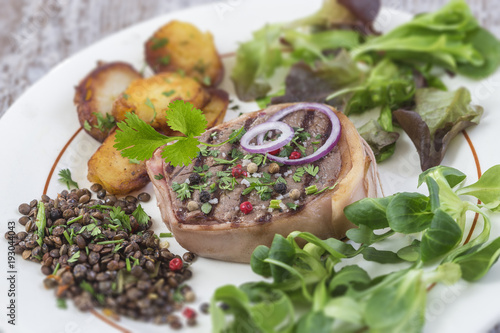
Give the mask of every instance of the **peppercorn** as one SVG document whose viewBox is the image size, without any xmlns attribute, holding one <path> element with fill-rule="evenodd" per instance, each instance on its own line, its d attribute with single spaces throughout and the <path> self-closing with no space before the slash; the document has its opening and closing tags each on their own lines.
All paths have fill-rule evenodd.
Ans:
<svg viewBox="0 0 500 333">
<path fill-rule="evenodd" d="M 248 173 L 256 173 L 258 171 L 258 167 L 256 163 L 250 163 L 247 165 L 247 169 Z"/>
<path fill-rule="evenodd" d="M 197 202 L 195 201 L 189 201 L 187 205 L 187 209 L 190 211 L 194 211 L 199 209 L 199 206 Z"/>
<path fill-rule="evenodd" d="M 298 189 L 294 189 L 290 191 L 290 195 L 289 193 L 291 199 L 295 200 L 299 199 L 300 195 L 300 191 Z"/>
<path fill-rule="evenodd" d="M 287 190 L 287 185 L 285 183 L 279 182 L 274 185 L 274 191 L 275 191 L 280 194 L 285 194 Z"/>
<path fill-rule="evenodd" d="M 239 164 L 232 168 L 232 176 L 236 178 L 237 178 L 241 177 L 243 172 L 241 164 Z"/>
<path fill-rule="evenodd" d="M 252 204 L 248 201 L 247 201 L 240 204 L 240 210 L 245 214 L 249 214 L 253 209 L 253 208 Z"/>
<path fill-rule="evenodd" d="M 276 163 L 271 163 L 269 166 L 269 170 L 268 168 L 269 173 L 274 174 L 279 172 L 280 168 L 278 164 Z"/>
<path fill-rule="evenodd" d="M 189 177 L 189 184 L 192 185 L 196 185 L 200 183 L 201 181 L 201 176 L 197 173 L 191 173 Z"/>
<path fill-rule="evenodd" d="M 208 202 L 211 198 L 210 193 L 207 191 L 201 191 L 199 197 L 200 197 L 200 201 L 203 203 L 204 203 Z"/>
<path fill-rule="evenodd" d="M 169 263 L 169 267 L 171 271 L 178 271 L 182 269 L 183 265 L 183 263 L 181 259 L 179 258 L 173 258 Z"/>
<path fill-rule="evenodd" d="M 296 151 L 295 151 L 291 153 L 289 157 L 289 159 L 297 159 L 301 158 L 301 153 Z"/>
<path fill-rule="evenodd" d="M 186 307 L 183 311 L 182 313 L 187 319 L 191 319 L 196 317 L 197 314 L 196 313 L 192 308 Z"/>
</svg>

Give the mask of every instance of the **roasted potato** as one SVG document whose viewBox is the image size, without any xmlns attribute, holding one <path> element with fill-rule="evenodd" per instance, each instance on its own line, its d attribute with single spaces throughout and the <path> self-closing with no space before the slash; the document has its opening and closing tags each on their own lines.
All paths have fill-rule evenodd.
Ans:
<svg viewBox="0 0 500 333">
<path fill-rule="evenodd" d="M 121 96 L 114 102 L 112 114 L 118 122 L 125 119 L 127 112 L 134 111 L 140 118 L 148 123 L 157 130 L 167 135 L 175 135 L 168 126 L 166 121 L 165 112 L 168 108 L 169 103 L 175 100 L 180 99 L 192 103 L 196 108 L 201 109 L 209 103 L 212 97 L 209 91 L 192 78 L 175 73 L 161 73 L 151 77 L 139 80 L 133 81 Z"/>
<path fill-rule="evenodd" d="M 108 136 L 109 132 L 114 126 L 114 121 L 111 117 L 113 103 L 131 82 L 142 77 L 131 65 L 123 62 L 117 62 L 105 63 L 99 62 L 96 68 L 89 73 L 79 84 L 76 88 L 74 102 L 77 107 L 78 118 L 80 123 L 89 134 L 97 140 L 101 142 Z"/>
<path fill-rule="evenodd" d="M 146 171 L 145 161 L 142 161 L 137 164 L 130 162 L 128 158 L 123 157 L 117 149 L 112 146 L 115 144 L 115 132 L 113 131 L 104 141 L 103 143 L 93 155 L 88 162 L 88 173 L 87 177 L 90 182 L 101 184 L 106 191 L 111 194 L 116 194 L 123 195 L 139 189 L 143 187 L 150 181 Z"/>
<path fill-rule="evenodd" d="M 206 118 L 207 122 L 207 129 L 217 125 L 222 123 L 224 119 L 227 109 L 229 102 L 229 98 L 228 93 L 224 91 L 219 89 L 210 89 L 209 91 L 211 98 L 208 104 L 202 108 L 202 110 Z"/>
<path fill-rule="evenodd" d="M 158 30 L 154 34 L 145 44 L 145 53 L 146 61 L 154 72 L 174 72 L 179 71 L 183 72 L 188 76 L 193 77 L 201 83 L 206 86 L 214 87 L 219 84 L 223 77 L 224 72 L 224 68 L 219 55 L 215 47 L 212 35 L 210 32 L 203 33 L 193 25 L 189 23 L 174 20 L 163 26 Z"/>
</svg>

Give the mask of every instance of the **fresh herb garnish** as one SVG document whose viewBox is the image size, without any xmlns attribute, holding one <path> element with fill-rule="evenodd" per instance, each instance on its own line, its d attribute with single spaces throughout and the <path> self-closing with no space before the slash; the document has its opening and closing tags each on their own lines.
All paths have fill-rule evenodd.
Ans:
<svg viewBox="0 0 500 333">
<path fill-rule="evenodd" d="M 163 146 L 161 155 L 165 162 L 169 163 L 173 166 L 186 165 L 190 164 L 200 151 L 199 145 L 203 145 L 211 147 L 217 147 L 227 143 L 230 139 L 217 144 L 202 143 L 196 137 L 200 136 L 205 130 L 207 126 L 207 121 L 201 110 L 194 107 L 191 103 L 177 100 L 170 103 L 167 112 L 166 110 L 167 123 L 172 130 L 180 132 L 186 136 L 172 137 L 166 136 L 159 133 L 152 127 L 141 119 L 134 113 L 127 113 L 126 120 L 118 123 L 117 125 L 119 129 L 116 133 L 114 148 L 121 150 L 122 156 L 132 159 L 145 160 L 150 159 L 156 149 Z M 166 145 L 167 143 L 175 141 L 173 144 Z M 243 126 L 240 131 L 244 130 Z"/>
<path fill-rule="evenodd" d="M 234 158 L 231 160 L 227 160 L 218 158 L 214 158 L 214 164 L 226 164 L 230 165 L 235 163 L 236 162 L 238 158 Z"/>
<path fill-rule="evenodd" d="M 319 167 L 311 164 L 304 166 L 304 171 L 308 173 L 309 175 L 313 176 L 313 177 L 317 175 L 319 171 Z"/>
<path fill-rule="evenodd" d="M 310 195 L 315 194 L 318 192 L 318 189 L 316 185 L 312 185 L 307 187 L 306 186 L 305 191 L 306 195 Z"/>
<path fill-rule="evenodd" d="M 66 299 L 62 298 L 57 298 L 57 307 L 61 309 L 67 309 Z"/>
<path fill-rule="evenodd" d="M 214 149 L 210 149 L 206 146 L 201 146 L 200 149 L 200 154 L 205 157 L 212 156 L 212 157 L 216 157 L 218 156 L 220 152 L 219 151 Z"/>
<path fill-rule="evenodd" d="M 71 172 L 69 169 L 61 169 L 58 174 L 60 178 L 58 179 L 60 182 L 65 183 L 69 190 L 71 187 L 72 186 L 76 188 L 79 188 L 78 184 L 72 179 Z"/>
<path fill-rule="evenodd" d="M 47 221 L 45 211 L 45 206 L 43 202 L 39 201 L 37 205 L 37 214 L 35 222 L 36 228 L 37 226 L 37 233 L 38 237 L 37 242 L 41 247 L 43 244 L 43 240 L 45 235 L 46 221 Z"/>
<path fill-rule="evenodd" d="M 219 179 L 218 183 L 218 187 L 223 190 L 227 190 L 232 191 L 237 183 L 235 177 L 223 177 Z"/>
<path fill-rule="evenodd" d="M 242 159 L 245 155 L 239 150 L 235 148 L 233 148 L 230 152 L 230 154 L 231 158 Z"/>
<path fill-rule="evenodd" d="M 232 132 L 229 137 L 229 143 L 236 143 L 240 141 L 243 136 L 246 132 L 246 131 L 243 127 L 238 130 L 232 130 Z"/>
<path fill-rule="evenodd" d="M 80 257 L 80 251 L 78 251 L 74 253 L 68 260 L 69 263 L 72 263 L 77 262 Z"/>
<path fill-rule="evenodd" d="M 90 131 L 92 130 L 92 126 L 90 124 L 86 119 L 84 122 L 84 125 L 83 126 L 86 131 Z"/>
<path fill-rule="evenodd" d="M 289 202 L 285 204 L 289 207 L 289 208 L 293 210 L 297 210 L 297 209 L 299 206 L 293 202 Z"/>
<path fill-rule="evenodd" d="M 102 245 L 115 244 L 123 243 L 124 241 L 124 239 L 117 239 L 119 240 L 105 241 L 97 242 L 96 244 Z"/>
<path fill-rule="evenodd" d="M 110 211 L 109 212 L 109 218 L 108 218 L 112 224 L 116 225 L 123 228 L 124 229 L 131 230 L 130 219 L 128 215 L 118 206 L 119 207 L 112 207 Z"/>
<path fill-rule="evenodd" d="M 162 92 L 162 95 L 166 96 L 164 97 L 169 97 L 173 95 L 174 93 L 175 95 L 175 91 L 174 89 L 170 89 L 172 90 Z"/>
<path fill-rule="evenodd" d="M 156 174 L 158 175 L 154 175 L 154 177 L 156 180 L 160 180 L 164 179 L 164 178 L 163 174 Z"/>
<path fill-rule="evenodd" d="M 163 65 L 168 65 L 170 62 L 170 57 L 171 56 L 167 55 L 162 57 L 159 59 L 160 64 Z"/>
<path fill-rule="evenodd" d="M 115 118 L 110 114 L 106 113 L 105 117 L 101 113 L 95 112 L 91 113 L 96 117 L 97 123 L 94 127 L 101 131 L 106 131 L 112 129 L 115 125 Z"/>
<path fill-rule="evenodd" d="M 149 96 L 146 100 L 145 105 L 152 109 L 154 113 L 151 121 L 149 122 L 152 123 L 155 121 L 157 114 L 157 112 L 155 106 L 149 98 Z"/>
<path fill-rule="evenodd" d="M 149 221 L 149 217 L 143 209 L 140 203 L 132 213 L 132 215 L 140 225 L 147 225 Z"/>
<path fill-rule="evenodd" d="M 177 193 L 177 198 L 182 201 L 188 198 L 191 198 L 191 190 L 189 184 L 185 183 L 180 184 L 175 182 L 173 182 L 172 185 L 172 190 Z"/>
<path fill-rule="evenodd" d="M 298 167 L 295 172 L 293 176 L 292 177 L 295 182 L 299 182 L 301 181 L 304 174 L 305 174 L 305 170 L 304 167 Z"/>
<path fill-rule="evenodd" d="M 202 173 L 209 170 L 209 166 L 205 164 L 203 166 L 199 167 L 193 167 L 194 172 L 198 173 Z"/>
<path fill-rule="evenodd" d="M 85 281 L 81 281 L 79 287 L 88 292 L 101 304 L 105 304 L 105 296 L 102 294 L 95 292 L 95 291 L 91 284 Z"/>
<path fill-rule="evenodd" d="M 166 162 L 170 163 L 174 166 L 190 164 L 200 150 L 197 146 L 201 143 L 195 137 L 199 136 L 205 131 L 207 124 L 205 117 L 199 109 L 194 108 L 192 104 L 178 100 L 169 104 L 169 108 L 166 112 L 167 116 L 167 122 L 171 129 L 183 133 L 185 137 L 171 137 L 165 136 L 157 132 L 150 126 L 133 113 L 127 113 L 126 121 L 117 123 L 119 129 L 116 133 L 115 143 L 114 147 L 122 151 L 122 156 L 141 160 L 145 160 L 151 158 L 154 151 L 169 142 L 176 141 L 175 143 L 165 146 L 162 151 L 162 156 Z"/>
<path fill-rule="evenodd" d="M 152 38 L 152 40 L 151 49 L 155 51 L 167 45 L 169 41 L 167 38 Z"/>
</svg>

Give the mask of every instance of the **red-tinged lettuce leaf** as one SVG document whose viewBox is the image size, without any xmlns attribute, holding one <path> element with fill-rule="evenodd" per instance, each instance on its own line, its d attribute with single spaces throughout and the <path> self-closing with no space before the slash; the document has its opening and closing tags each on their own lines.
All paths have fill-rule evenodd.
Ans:
<svg viewBox="0 0 500 333">
<path fill-rule="evenodd" d="M 299 102 L 316 102 L 325 103 L 326 97 L 336 90 L 363 79 L 363 75 L 355 63 L 349 56 L 347 52 L 342 51 L 333 59 L 326 62 L 318 62 L 314 68 L 303 62 L 300 62 L 292 66 L 285 80 L 285 95 L 274 97 L 270 100 L 272 104 Z M 340 105 L 342 101 L 334 100 L 328 104 L 335 105 Z"/>
<path fill-rule="evenodd" d="M 381 0 L 324 0 L 321 9 L 312 15 L 292 22 L 290 26 L 294 27 L 305 26 L 313 26 L 325 29 L 341 26 L 349 26 L 360 30 L 370 31 L 372 23 L 377 16 L 381 6 Z"/>
<path fill-rule="evenodd" d="M 395 143 L 399 137 L 399 133 L 395 132 L 389 132 L 384 130 L 377 121 L 372 119 L 358 129 L 359 134 L 364 138 L 371 148 L 376 158 L 376 161 L 379 163 L 393 155 L 395 148 Z"/>
<path fill-rule="evenodd" d="M 381 0 L 338 0 L 338 3 L 342 5 L 348 9 L 357 19 L 366 24 L 372 24 L 377 16 L 380 10 L 381 4 Z"/>
<path fill-rule="evenodd" d="M 417 89 L 415 96 L 416 107 L 415 111 L 403 110 L 402 109 L 394 111 L 393 114 L 398 123 L 409 136 L 414 144 L 419 154 L 421 163 L 421 169 L 424 171 L 441 163 L 449 143 L 460 132 L 468 127 L 479 123 L 483 110 L 481 106 L 470 105 L 471 100 L 470 93 L 466 88 L 460 88 L 455 91 L 447 92 L 431 88 Z"/>
</svg>

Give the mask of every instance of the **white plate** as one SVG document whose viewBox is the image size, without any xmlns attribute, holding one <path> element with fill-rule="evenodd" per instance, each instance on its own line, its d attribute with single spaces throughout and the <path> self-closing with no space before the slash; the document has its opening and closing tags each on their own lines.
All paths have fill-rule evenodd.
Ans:
<svg viewBox="0 0 500 333">
<path fill-rule="evenodd" d="M 2 221 L 2 235 L 7 229 L 7 221 L 16 221 L 17 232 L 24 228 L 18 224 L 18 204 L 39 198 L 52 165 L 63 146 L 79 127 L 76 111 L 73 103 L 74 87 L 95 65 L 98 60 L 110 61 L 119 60 L 130 62 L 137 68 L 143 67 L 143 43 L 156 29 L 170 20 L 177 19 L 191 22 L 203 30 L 211 30 L 220 53 L 234 52 L 239 42 L 248 40 L 252 32 L 268 22 L 284 22 L 314 12 L 320 5 L 320 0 L 308 1 L 296 0 L 284 2 L 262 0 L 246 1 L 228 1 L 222 3 L 194 8 L 162 16 L 124 30 L 97 43 L 63 62 L 24 93 L 0 120 L 1 161 L 0 166 L 0 214 Z M 1 309 L 0 332 L 111 332 L 115 330 L 91 314 L 78 312 L 69 301 L 67 310 L 57 309 L 53 291 L 44 289 L 42 285 L 43 276 L 37 263 L 26 262 L 16 255 L 15 270 L 16 282 L 15 286 L 16 326 L 7 324 L 8 289 L 7 242 L 0 245 L 1 268 L 0 289 Z M 500 265 L 496 265 L 483 280 L 474 284 L 459 283 L 454 288 L 436 287 L 429 293 L 426 332 L 485 332 L 500 319 L 500 309 L 494 295 L 500 295 Z M 500 140 L 500 115 L 496 110 L 500 102 L 500 72 L 484 81 L 476 82 L 457 77 L 445 80 L 451 89 L 463 85 L 472 92 L 474 102 L 485 107 L 481 125 L 467 130 L 477 152 L 483 171 L 500 162 L 496 146 Z M 198 297 L 195 307 L 204 302 L 208 302 L 213 291 L 219 286 L 230 283 L 238 285 L 257 278 L 248 265 L 228 263 L 200 258 L 192 267 L 194 275 L 190 283 Z M 405 135 L 397 144 L 396 156 L 379 166 L 386 195 L 399 191 L 416 191 L 416 180 L 420 172 L 417 154 L 409 139 Z M 72 143 L 57 166 L 48 190 L 48 196 L 54 196 L 65 188 L 57 180 L 57 170 L 69 167 L 81 187 L 88 187 L 86 162 L 99 145 L 82 131 Z M 459 135 L 452 143 L 443 164 L 456 167 L 470 176 L 470 182 L 477 180 L 476 170 L 471 151 L 463 136 Z M 410 15 L 385 8 L 377 20 L 377 27 L 385 31 L 409 19 Z M 122 318 L 119 324 L 133 332 L 164 332 L 168 327 L 142 323 Z M 159 212 L 153 200 L 144 207 L 153 218 L 155 232 L 167 231 L 160 218 Z M 210 332 L 210 316 L 199 315 L 197 328 L 183 328 L 188 332 Z M 235 59 L 226 58 L 226 77 L 221 87 L 225 89 L 236 99 L 228 76 Z M 243 104 L 239 111 L 228 110 L 226 120 L 236 117 L 240 111 L 248 111 L 258 109 L 254 103 Z M 494 215 L 492 236 L 500 236 L 500 218 Z M 183 250 L 172 239 L 172 251 L 183 254 Z M 153 194 L 151 184 L 145 189 Z M 386 266 L 383 270 L 392 270 L 392 266 Z M 370 269 L 370 263 L 363 265 Z M 381 274 L 380 270 L 371 273 Z"/>
</svg>

